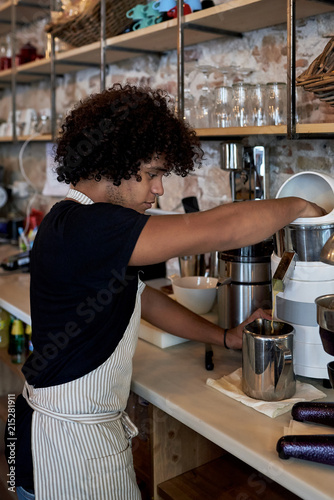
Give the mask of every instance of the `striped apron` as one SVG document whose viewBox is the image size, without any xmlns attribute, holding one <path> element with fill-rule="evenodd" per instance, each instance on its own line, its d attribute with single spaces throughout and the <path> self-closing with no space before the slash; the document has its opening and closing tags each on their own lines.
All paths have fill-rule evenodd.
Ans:
<svg viewBox="0 0 334 500">
<path fill-rule="evenodd" d="M 45 388 L 35 388 L 26 382 L 23 395 L 28 403 L 33 409 L 31 434 L 35 496 L 36 500 L 141 500 L 141 495 L 136 482 L 132 456 L 131 439 L 139 432 L 124 411 L 129 395 L 132 372 L 132 359 L 136 348 L 141 312 L 141 294 L 146 286 L 139 280 L 135 307 L 126 331 L 114 352 L 101 366 L 82 377 L 67 383 Z"/>
<path fill-rule="evenodd" d="M 132 358 L 136 348 L 140 318 L 140 297 L 145 285 L 139 281 L 135 308 L 127 328 L 115 351 L 101 366 L 84 376 L 71 382 L 50 387 L 37 389 L 26 383 L 23 394 L 28 403 L 34 410 L 32 418 L 32 452 L 34 471 L 35 500 L 140 500 L 141 496 L 137 486 L 132 457 L 131 440 L 137 433 L 137 429 L 124 411 L 129 394 L 132 371 Z"/>
</svg>

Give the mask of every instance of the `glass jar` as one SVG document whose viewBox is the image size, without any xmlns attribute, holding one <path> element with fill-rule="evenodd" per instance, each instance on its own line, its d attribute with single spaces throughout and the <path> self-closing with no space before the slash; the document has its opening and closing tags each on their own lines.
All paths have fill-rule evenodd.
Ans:
<svg viewBox="0 0 334 500">
<path fill-rule="evenodd" d="M 195 99 L 191 92 L 189 88 L 185 88 L 184 93 L 184 119 L 193 127 L 197 126 L 196 125 L 196 110 Z"/>
<path fill-rule="evenodd" d="M 231 126 L 232 104 L 232 87 L 225 86 L 215 88 L 214 118 L 213 126 L 216 127 L 223 127 L 223 128 Z"/>
<path fill-rule="evenodd" d="M 232 126 L 238 127 L 242 127 L 249 126 L 250 120 L 250 110 L 251 112 L 250 103 L 250 85 L 246 83 L 240 82 L 232 85 Z"/>
<path fill-rule="evenodd" d="M 207 86 L 203 86 L 197 102 L 196 109 L 196 128 L 208 128 L 212 126 L 212 113 L 214 104 L 212 95 L 211 91 Z"/>
<path fill-rule="evenodd" d="M 267 84 L 267 125 L 281 125 L 287 123 L 287 88 L 286 83 L 280 82 L 271 82 Z"/>
<path fill-rule="evenodd" d="M 262 126 L 266 125 L 266 97 L 267 89 L 265 84 L 256 84 L 251 86 L 251 94 L 250 99 L 252 112 L 251 115 L 251 125 L 256 126 Z"/>
</svg>

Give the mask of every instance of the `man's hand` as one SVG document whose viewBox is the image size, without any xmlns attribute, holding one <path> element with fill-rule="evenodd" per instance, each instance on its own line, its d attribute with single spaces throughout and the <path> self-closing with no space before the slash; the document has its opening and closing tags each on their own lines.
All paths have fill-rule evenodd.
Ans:
<svg viewBox="0 0 334 500">
<path fill-rule="evenodd" d="M 243 330 L 246 325 L 259 318 L 267 319 L 268 320 L 272 320 L 272 314 L 271 310 L 257 309 L 252 315 L 239 325 L 236 327 L 228 330 L 226 336 L 226 344 L 229 349 L 242 349 L 242 342 Z"/>
</svg>

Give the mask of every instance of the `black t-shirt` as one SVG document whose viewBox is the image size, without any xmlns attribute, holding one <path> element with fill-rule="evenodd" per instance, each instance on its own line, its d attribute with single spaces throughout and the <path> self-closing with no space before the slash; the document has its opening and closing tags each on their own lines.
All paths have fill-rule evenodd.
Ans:
<svg viewBox="0 0 334 500">
<path fill-rule="evenodd" d="M 30 292 L 33 352 L 24 365 L 22 370 L 29 384 L 39 388 L 62 384 L 83 376 L 95 369 L 108 359 L 117 346 L 127 327 L 134 308 L 138 283 L 138 269 L 127 265 L 139 236 L 149 217 L 133 210 L 106 203 L 83 205 L 69 200 L 65 200 L 56 204 L 44 218 L 39 228 L 31 253 L 31 281 Z M 29 489 L 33 487 L 30 431 L 32 410 L 20 395 L 16 405 L 16 478 L 17 484 Z"/>
</svg>

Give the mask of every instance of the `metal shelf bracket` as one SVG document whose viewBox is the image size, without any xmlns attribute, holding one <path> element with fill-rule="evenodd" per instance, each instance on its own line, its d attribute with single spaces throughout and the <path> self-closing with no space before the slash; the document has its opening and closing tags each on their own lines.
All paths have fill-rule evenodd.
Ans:
<svg viewBox="0 0 334 500">
<path fill-rule="evenodd" d="M 184 28 L 187 29 L 198 31 L 215 34 L 225 36 L 229 36 L 233 37 L 242 38 L 243 34 L 239 32 L 223 29 L 205 26 L 194 23 L 189 22 L 184 24 Z"/>
<path fill-rule="evenodd" d="M 287 139 L 297 139 L 296 130 L 296 0 L 287 0 L 287 64 L 288 68 L 287 77 Z"/>
</svg>

